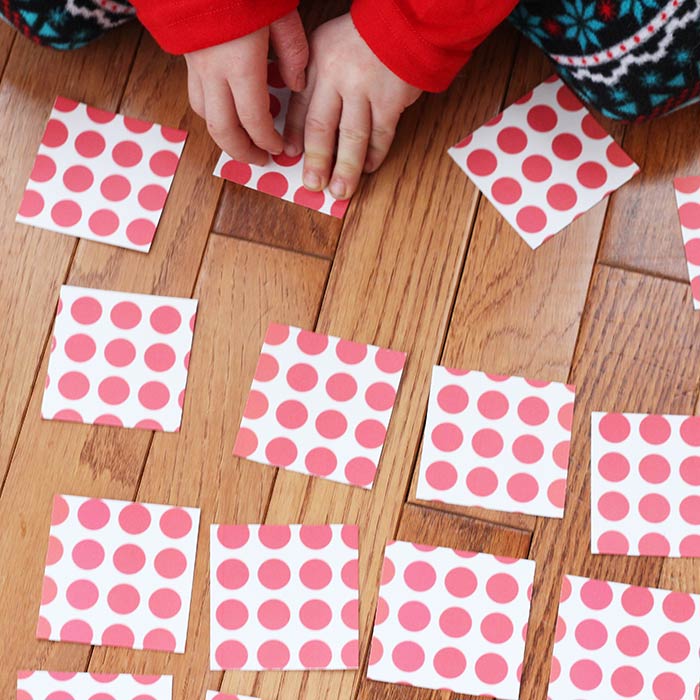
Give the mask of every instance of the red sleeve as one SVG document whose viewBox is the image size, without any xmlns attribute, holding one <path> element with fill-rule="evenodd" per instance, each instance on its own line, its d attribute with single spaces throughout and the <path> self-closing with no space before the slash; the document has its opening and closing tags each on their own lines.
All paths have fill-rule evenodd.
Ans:
<svg viewBox="0 0 700 700">
<path fill-rule="evenodd" d="M 473 51 L 510 12 L 518 0 L 354 0 L 351 10 L 351 15 L 356 28 L 378 58 L 393 72 L 407 82 L 423 90 L 437 92 L 446 89 L 458 71 L 469 59 Z"/>
<path fill-rule="evenodd" d="M 175 54 L 187 53 L 235 39 L 257 30 L 296 9 L 299 0 L 132 0 L 139 19 L 153 36 L 163 50 Z"/>
</svg>

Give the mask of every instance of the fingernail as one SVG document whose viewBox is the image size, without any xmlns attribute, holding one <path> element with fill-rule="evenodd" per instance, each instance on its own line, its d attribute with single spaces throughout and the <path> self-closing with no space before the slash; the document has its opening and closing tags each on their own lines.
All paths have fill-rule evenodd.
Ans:
<svg viewBox="0 0 700 700">
<path fill-rule="evenodd" d="M 283 148 L 277 148 L 272 150 L 269 152 L 273 155 L 278 155 L 283 152 Z"/>
<path fill-rule="evenodd" d="M 310 172 L 305 172 L 303 175 L 303 181 L 306 188 L 312 190 L 317 190 L 321 188 L 321 182 L 320 178 L 316 173 Z"/>
<path fill-rule="evenodd" d="M 300 71 L 295 78 L 295 91 L 300 92 L 304 90 L 306 80 L 304 71 Z"/>
<path fill-rule="evenodd" d="M 338 179 L 334 179 L 331 183 L 330 187 L 330 191 L 333 196 L 338 199 L 342 199 L 346 198 L 346 185 L 342 180 Z"/>
<path fill-rule="evenodd" d="M 285 143 L 284 147 L 284 151 L 287 156 L 292 157 L 296 157 L 302 150 L 295 144 L 289 143 Z"/>
</svg>

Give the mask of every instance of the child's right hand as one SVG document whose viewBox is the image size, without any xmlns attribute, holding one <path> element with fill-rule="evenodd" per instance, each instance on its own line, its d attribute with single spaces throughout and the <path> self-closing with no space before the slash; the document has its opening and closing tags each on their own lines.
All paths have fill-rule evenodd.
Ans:
<svg viewBox="0 0 700 700">
<path fill-rule="evenodd" d="M 272 43 L 279 61 L 280 74 L 289 88 L 299 92 L 305 88 L 305 70 L 308 59 L 308 46 L 305 33 L 298 13 L 294 11 L 260 30 L 234 40 L 186 54 L 189 98 L 193 110 L 206 120 L 209 133 L 215 142 L 230 156 L 238 160 L 263 165 L 268 161 L 268 153 L 277 154 L 282 151 L 284 143 L 281 135 L 275 131 L 269 107 L 269 94 L 267 84 L 267 60 L 269 44 Z"/>
</svg>

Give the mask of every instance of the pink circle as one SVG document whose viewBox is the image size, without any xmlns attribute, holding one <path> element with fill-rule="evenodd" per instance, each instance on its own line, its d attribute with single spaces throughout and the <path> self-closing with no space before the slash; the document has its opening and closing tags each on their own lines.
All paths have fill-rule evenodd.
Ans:
<svg viewBox="0 0 700 700">
<path fill-rule="evenodd" d="M 573 664 L 570 670 L 570 679 L 577 689 L 587 691 L 599 687 L 602 681 L 602 672 L 598 664 L 591 660 L 584 659 L 578 661 Z"/>
<path fill-rule="evenodd" d="M 113 555 L 113 564 L 118 571 L 124 574 L 134 574 L 142 570 L 145 564 L 146 558 L 145 554 L 141 547 L 135 544 L 124 544 L 117 548 Z"/>
<path fill-rule="evenodd" d="M 519 227 L 526 233 L 538 233 L 544 229 L 547 224 L 547 218 L 545 212 L 540 208 L 536 206 L 525 206 L 516 214 L 516 221 Z"/>
<path fill-rule="evenodd" d="M 539 486 L 537 481 L 532 475 L 524 473 L 519 473 L 510 477 L 507 483 L 507 492 L 513 500 L 519 503 L 528 503 L 535 499 L 539 491 Z"/>
<path fill-rule="evenodd" d="M 228 549 L 237 549 L 243 546 L 249 540 L 250 534 L 248 526 L 244 525 L 220 525 L 217 529 L 217 539 L 222 545 Z"/>
<path fill-rule="evenodd" d="M 340 372 L 332 375 L 326 382 L 326 391 L 329 396 L 336 401 L 348 401 L 356 395 L 357 391 L 357 383 L 353 377 L 349 374 Z"/>
<path fill-rule="evenodd" d="M 37 154 L 32 171 L 30 175 L 30 179 L 36 182 L 45 182 L 53 178 L 56 172 L 56 166 L 53 160 L 48 156 L 41 154 Z"/>
<path fill-rule="evenodd" d="M 548 158 L 540 155 L 531 155 L 524 160 L 521 166 L 522 173 L 527 180 L 538 183 L 546 181 L 552 175 L 552 165 Z"/>
<path fill-rule="evenodd" d="M 616 167 L 625 168 L 635 165 L 631 158 L 629 157 L 617 143 L 613 142 L 608 145 L 606 151 L 606 155 L 609 162 Z"/>
<path fill-rule="evenodd" d="M 607 582 L 593 579 L 585 582 L 581 588 L 580 595 L 582 601 L 590 610 L 601 610 L 607 608 L 612 601 L 613 594 L 610 586 Z"/>
<path fill-rule="evenodd" d="M 662 415 L 648 415 L 640 422 L 639 430 L 641 437 L 648 443 L 656 445 L 664 443 L 670 437 L 671 429 L 667 420 Z"/>
<path fill-rule="evenodd" d="M 67 502 L 59 495 L 55 495 L 53 500 L 51 516 L 51 525 L 58 525 L 65 521 L 69 514 L 69 508 Z"/>
<path fill-rule="evenodd" d="M 110 609 L 118 614 L 128 614 L 134 611 L 139 606 L 140 600 L 140 596 L 136 588 L 128 584 L 120 584 L 111 588 L 107 598 Z"/>
<path fill-rule="evenodd" d="M 398 615 L 398 619 L 402 627 L 409 631 L 419 631 L 425 629 L 429 623 L 431 617 L 429 609 L 423 603 L 416 601 L 410 601 L 405 603 L 399 608 Z"/>
<path fill-rule="evenodd" d="M 342 339 L 338 341 L 335 350 L 336 354 L 339 359 L 346 364 L 358 364 L 367 356 L 367 346 L 363 344 Z"/>
<path fill-rule="evenodd" d="M 617 554 L 628 554 L 630 549 L 629 542 L 625 536 L 618 532 L 612 531 L 608 531 L 599 537 L 597 543 L 600 553 Z"/>
<path fill-rule="evenodd" d="M 580 139 L 575 135 L 568 133 L 561 133 L 554 137 L 552 144 L 552 150 L 557 157 L 563 160 L 569 161 L 574 160 L 581 155 L 583 148 Z"/>
<path fill-rule="evenodd" d="M 450 594 L 459 598 L 464 598 L 473 594 L 477 587 L 477 580 L 475 575 L 470 569 L 463 567 L 455 567 L 448 572 L 445 577 L 445 587 Z"/>
<path fill-rule="evenodd" d="M 358 559 L 352 559 L 344 564 L 341 570 L 341 578 L 345 586 L 354 590 L 359 590 L 359 574 Z"/>
<path fill-rule="evenodd" d="M 476 662 L 475 671 L 477 676 L 483 683 L 494 684 L 499 683 L 504 680 L 508 672 L 508 667 L 504 658 L 498 654 L 492 653 L 482 655 Z"/>
<path fill-rule="evenodd" d="M 289 184 L 286 177 L 282 174 L 277 172 L 266 172 L 258 179 L 256 189 L 262 192 L 278 197 L 282 197 L 287 191 L 289 187 Z"/>
<path fill-rule="evenodd" d="M 497 164 L 496 156 L 490 150 L 482 149 L 476 149 L 467 156 L 466 163 L 467 167 L 474 175 L 481 176 L 487 176 L 491 174 L 496 170 Z"/>
<path fill-rule="evenodd" d="M 479 398 L 477 402 L 477 407 L 482 416 L 491 420 L 496 420 L 502 418 L 507 412 L 509 408 L 509 403 L 505 395 L 498 391 L 491 390 L 483 393 Z"/>
<path fill-rule="evenodd" d="M 657 644 L 657 648 L 659 653 L 663 659 L 670 663 L 680 663 L 687 659 L 691 651 L 689 642 L 686 636 L 678 632 L 667 632 L 660 637 Z"/>
<path fill-rule="evenodd" d="M 105 553 L 103 547 L 94 540 L 87 539 L 79 541 L 73 548 L 72 553 L 72 561 L 80 568 L 86 570 L 92 570 L 100 566 L 104 560 Z"/>
<path fill-rule="evenodd" d="M 681 700 L 685 697 L 686 689 L 684 681 L 675 673 L 665 672 L 656 677 L 653 683 L 653 690 L 656 700 Z"/>
<path fill-rule="evenodd" d="M 153 592 L 149 599 L 148 605 L 152 614 L 160 619 L 169 619 L 175 616 L 180 610 L 182 606 L 182 602 L 180 597 L 174 590 L 167 588 L 162 588 Z"/>
<path fill-rule="evenodd" d="M 539 461 L 544 456 L 544 447 L 541 441 L 536 437 L 532 435 L 521 435 L 513 442 L 512 449 L 513 454 L 518 461 L 525 464 L 533 464 Z"/>
<path fill-rule="evenodd" d="M 508 205 L 516 202 L 522 197 L 522 188 L 520 184 L 516 179 L 509 177 L 502 177 L 493 182 L 491 189 L 491 195 L 497 202 Z"/>
<path fill-rule="evenodd" d="M 261 584 L 267 588 L 273 590 L 277 590 L 284 587 L 289 581 L 291 576 L 289 568 L 284 562 L 278 559 L 268 559 L 261 564 L 258 570 L 258 578 Z"/>
<path fill-rule="evenodd" d="M 312 549 L 321 549 L 327 546 L 332 541 L 333 533 L 331 527 L 327 525 L 311 526 L 304 525 L 300 529 L 299 536 L 304 545 Z"/>
<path fill-rule="evenodd" d="M 396 667 L 405 672 L 412 672 L 418 670 L 423 664 L 425 660 L 424 652 L 421 646 L 414 642 L 409 641 L 405 641 L 396 645 L 392 652 L 392 659 Z"/>
<path fill-rule="evenodd" d="M 687 202 L 679 207 L 679 214 L 681 225 L 685 228 L 693 230 L 700 229 L 700 204 L 693 202 Z"/>
<path fill-rule="evenodd" d="M 173 579 L 182 575 L 187 567 L 187 560 L 184 554 L 179 550 L 171 548 L 167 548 L 160 551 L 156 556 L 154 562 L 154 566 L 157 573 L 161 576 L 168 579 Z"/>
<path fill-rule="evenodd" d="M 141 319 L 141 311 L 135 303 L 128 302 L 120 302 L 113 307 L 110 313 L 110 318 L 113 324 L 119 328 L 124 329 L 130 329 L 137 326 Z"/>
<path fill-rule="evenodd" d="M 237 435 L 234 445 L 233 454 L 237 456 L 246 457 L 250 456 L 257 448 L 258 442 L 257 437 L 253 431 L 247 428 L 241 427 Z"/>
<path fill-rule="evenodd" d="M 585 649 L 590 650 L 594 650 L 599 649 L 604 646 L 608 638 L 607 628 L 600 621 L 592 619 L 586 619 L 579 623 L 575 630 L 575 638 L 579 645 Z"/>
<path fill-rule="evenodd" d="M 598 429 L 602 437 L 607 441 L 617 443 L 624 441 L 629 435 L 631 430 L 630 425 L 626 417 L 619 413 L 608 413 L 601 418 Z"/>
<path fill-rule="evenodd" d="M 50 119 L 47 124 L 45 130 L 41 143 L 46 146 L 52 148 L 56 148 L 65 143 L 68 137 L 68 130 L 64 124 L 64 123 L 56 119 Z"/>
<path fill-rule="evenodd" d="M 343 414 L 338 411 L 332 410 L 327 410 L 320 413 L 317 417 L 315 423 L 316 429 L 320 435 L 328 439 L 336 439 L 342 436 L 347 431 L 347 421 Z M 362 443 L 358 437 L 358 441 Z M 358 426 L 358 432 L 360 427 Z"/>
<path fill-rule="evenodd" d="M 314 388 L 318 382 L 318 375 L 316 371 L 311 365 L 304 363 L 297 363 L 289 369 L 286 376 L 287 382 L 292 389 L 302 392 L 307 392 Z"/>
<path fill-rule="evenodd" d="M 125 167 L 133 167 L 141 161 L 143 154 L 141 147 L 134 141 L 127 140 L 117 143 L 112 150 L 112 158 L 116 164 Z"/>
<path fill-rule="evenodd" d="M 330 566 L 320 559 L 310 559 L 301 566 L 299 573 L 300 579 L 303 585 L 313 590 L 317 590 L 327 587 L 332 578 L 332 572 Z"/>
<path fill-rule="evenodd" d="M 248 658 L 248 654 L 244 645 L 238 641 L 228 640 L 219 645 L 216 650 L 215 655 L 216 662 L 221 668 L 230 669 L 240 669 L 245 665 Z"/>
<path fill-rule="evenodd" d="M 41 606 L 46 605 L 52 602 L 56 598 L 57 592 L 57 588 L 56 584 L 52 578 L 45 575 L 42 583 Z"/>
<path fill-rule="evenodd" d="M 300 622 L 308 629 L 313 630 L 318 630 L 326 628 L 330 624 L 332 617 L 332 611 L 328 604 L 321 600 L 313 599 L 305 602 L 301 607 L 299 611 Z M 346 618 L 346 609 L 352 602 L 345 605 L 342 612 L 344 622 Z M 355 604 L 355 609 L 351 616 L 354 615 L 354 620 L 357 621 L 357 609 Z"/>
<path fill-rule="evenodd" d="M 439 650 L 435 655 L 433 661 L 433 665 L 435 670 L 441 677 L 450 679 L 458 677 L 465 671 L 467 663 L 463 653 L 457 649 L 452 647 L 447 647 Z"/>
<path fill-rule="evenodd" d="M 552 108 L 547 105 L 536 105 L 529 109 L 527 116 L 527 121 L 530 127 L 534 130 L 542 133 L 551 131 L 557 125 L 558 119 L 556 112 Z"/>
<path fill-rule="evenodd" d="M 641 627 L 634 625 L 629 625 L 621 628 L 616 637 L 616 644 L 619 650 L 625 655 L 631 657 L 636 657 L 642 655 L 647 649 L 649 645 L 649 640 L 647 634 Z"/>
<path fill-rule="evenodd" d="M 607 172 L 603 166 L 593 161 L 588 161 L 579 166 L 576 173 L 579 183 L 583 186 L 590 189 L 596 189 L 604 186 L 607 180 Z"/>
<path fill-rule="evenodd" d="M 369 386 L 365 394 L 365 400 L 368 406 L 374 410 L 379 411 L 385 411 L 390 409 L 394 404 L 396 396 L 396 392 L 392 386 L 385 382 L 377 382 Z"/>
<path fill-rule="evenodd" d="M 128 179 L 121 175 L 109 175 L 101 183 L 100 190 L 105 199 L 112 201 L 123 201 L 131 193 L 131 185 Z"/>
<path fill-rule="evenodd" d="M 685 522 L 691 525 L 700 525 L 700 496 L 696 495 L 692 495 L 682 499 L 680 506 L 680 512 L 681 516 Z"/>
<path fill-rule="evenodd" d="M 96 322 L 101 316 L 102 312 L 102 308 L 99 302 L 93 297 L 84 296 L 74 301 L 71 307 L 71 315 L 75 321 L 83 325 L 89 325 Z"/>
<path fill-rule="evenodd" d="M 667 539 L 662 535 L 655 533 L 647 533 L 640 539 L 638 544 L 639 554 L 643 556 L 668 556 L 670 552 L 670 545 Z"/>
<path fill-rule="evenodd" d="M 96 351 L 96 344 L 90 336 L 83 334 L 75 334 L 67 339 L 64 348 L 67 357 L 75 362 L 84 362 L 92 358 Z"/>
<path fill-rule="evenodd" d="M 263 643 L 259 648 L 257 654 L 258 661 L 263 668 L 268 669 L 279 669 L 283 668 L 289 663 L 290 655 L 289 650 L 285 644 L 279 641 L 272 640 Z"/>
<path fill-rule="evenodd" d="M 216 620 L 225 630 L 236 630 L 241 628 L 248 620 L 249 615 L 247 607 L 240 601 L 233 599 L 228 599 L 219 604 L 216 610 Z"/>
<path fill-rule="evenodd" d="M 93 642 L 93 630 L 86 622 L 79 620 L 71 620 L 63 625 L 59 634 L 60 640 L 66 642 L 73 642 L 89 644 Z"/>
<path fill-rule="evenodd" d="M 680 554 L 683 557 L 689 557 L 696 558 L 700 557 L 700 535 L 691 535 L 684 537 L 679 546 Z"/>
<path fill-rule="evenodd" d="M 557 101 L 560 106 L 567 111 L 578 111 L 583 109 L 583 105 L 568 87 L 564 85 L 557 90 Z"/>
<path fill-rule="evenodd" d="M 138 395 L 139 402 L 146 408 L 150 410 L 158 410 L 164 407 L 170 399 L 170 393 L 166 385 L 160 382 L 154 381 L 145 383 L 139 390 Z"/>
<path fill-rule="evenodd" d="M 520 128 L 511 126 L 503 128 L 499 133 L 497 137 L 497 142 L 500 149 L 506 153 L 511 154 L 516 154 L 522 152 L 527 146 L 528 140 L 524 131 Z"/>
<path fill-rule="evenodd" d="M 102 645 L 108 646 L 125 647 L 133 647 L 135 640 L 134 634 L 130 628 L 124 625 L 115 624 L 108 627 L 103 631 L 101 639 Z M 112 696 L 104 694 L 99 694 L 90 698 L 90 700 L 113 700 Z"/>
<path fill-rule="evenodd" d="M 611 676 L 611 685 L 614 691 L 621 697 L 633 697 L 638 695 L 641 691 L 644 685 L 644 680 L 642 674 L 636 669 L 630 666 L 623 666 L 616 669 Z"/>
<path fill-rule="evenodd" d="M 622 493 L 611 491 L 603 494 L 598 501 L 597 507 L 600 514 L 607 520 L 616 522 L 624 519 L 629 514 L 630 508 L 628 500 Z"/>
<path fill-rule="evenodd" d="M 180 313 L 173 307 L 168 305 L 164 305 L 157 308 L 151 313 L 150 320 L 150 324 L 155 331 L 162 334 L 169 334 L 174 332 L 179 328 L 182 321 Z"/>
<path fill-rule="evenodd" d="M 179 158 L 177 154 L 168 150 L 161 150 L 152 155 L 149 161 L 150 168 L 153 173 L 161 177 L 170 177 L 174 175 L 179 161 Z"/>
<path fill-rule="evenodd" d="M 79 134 L 75 140 L 75 149 L 80 155 L 86 158 L 94 158 L 100 155 L 104 150 L 106 145 L 105 140 L 99 133 L 93 130 L 87 130 Z"/>
<path fill-rule="evenodd" d="M 129 365 L 135 359 L 136 351 L 132 343 L 125 339 L 116 339 L 109 342 L 104 349 L 105 358 L 110 365 L 117 367 L 124 367 Z"/>
<path fill-rule="evenodd" d="M 431 433 L 431 439 L 436 448 L 444 452 L 452 452 L 458 449 L 462 445 L 463 439 L 462 431 L 454 423 L 443 423 L 436 426 Z"/>
<path fill-rule="evenodd" d="M 625 479 L 630 471 L 629 461 L 622 454 L 614 452 L 604 454 L 598 464 L 598 472 L 607 480 L 613 482 L 619 482 Z"/>
<path fill-rule="evenodd" d="M 671 470 L 669 462 L 663 456 L 656 454 L 650 454 L 643 457 L 639 465 L 639 471 L 642 477 L 647 483 L 654 484 L 659 484 L 665 482 L 668 478 Z"/>
<path fill-rule="evenodd" d="M 295 192 L 293 196 L 293 202 L 314 210 L 320 210 L 324 203 L 326 198 L 323 191 L 318 191 L 318 192 L 307 190 L 305 187 L 301 186 Z M 281 165 L 292 165 L 293 163 L 286 161 L 283 163 L 279 163 L 280 156 L 273 156 L 273 159 Z"/>
<path fill-rule="evenodd" d="M 88 221 L 88 225 L 91 231 L 96 235 L 102 237 L 110 236 L 115 233 L 119 226 L 119 218 L 113 211 L 106 209 L 100 209 L 91 214 Z"/>
<path fill-rule="evenodd" d="M 138 503 L 134 503 L 126 506 L 122 509 L 119 515 L 119 524 L 124 531 L 130 534 L 139 534 L 146 531 L 150 525 L 151 519 L 150 513 L 146 507 Z"/>
<path fill-rule="evenodd" d="M 574 188 L 566 184 L 560 183 L 550 187 L 547 192 L 547 201 L 552 208 L 558 211 L 569 211 L 575 206 L 578 200 L 578 196 Z"/>
<path fill-rule="evenodd" d="M 301 402 L 294 400 L 289 400 L 281 403 L 278 407 L 275 414 L 278 422 L 281 426 L 290 429 L 296 429 L 305 424 L 308 418 L 308 413 L 305 407 Z"/>
<path fill-rule="evenodd" d="M 255 419 L 262 417 L 267 411 L 269 406 L 267 398 L 262 392 L 255 390 L 251 390 L 248 396 L 244 409 L 243 414 L 246 418 Z"/>
<path fill-rule="evenodd" d="M 624 592 L 621 599 L 622 605 L 625 611 L 630 615 L 640 617 L 649 613 L 652 609 L 654 605 L 654 599 L 652 594 L 647 588 L 630 586 Z"/>
<path fill-rule="evenodd" d="M 110 405 L 118 405 L 123 403 L 128 398 L 130 391 L 129 385 L 123 378 L 112 376 L 103 380 L 98 387 L 98 395 L 104 402 Z"/>
<path fill-rule="evenodd" d="M 468 474 L 466 480 L 466 484 L 469 490 L 474 494 L 478 496 L 488 496 L 495 492 L 498 486 L 498 478 L 494 471 L 486 467 L 478 467 L 471 470 Z"/>
<path fill-rule="evenodd" d="M 401 371 L 404 366 L 406 357 L 404 353 L 384 348 L 380 348 L 376 353 L 375 358 L 375 363 L 378 369 L 383 372 L 389 374 L 394 374 Z"/>
<path fill-rule="evenodd" d="M 241 588 L 248 581 L 249 575 L 248 569 L 244 562 L 237 559 L 227 559 L 218 566 L 216 574 L 217 580 L 223 587 L 229 590 L 235 590 Z"/>
<path fill-rule="evenodd" d="M 386 427 L 378 420 L 369 419 L 359 423 L 355 430 L 355 437 L 358 443 L 363 447 L 370 449 L 377 448 L 383 445 L 386 434 Z"/>
<path fill-rule="evenodd" d="M 162 372 L 169 370 L 175 364 L 176 358 L 175 353 L 171 346 L 163 343 L 156 343 L 147 348 L 144 355 L 144 359 L 147 366 L 153 371 Z"/>
<path fill-rule="evenodd" d="M 93 172 L 88 168 L 81 165 L 76 165 L 68 168 L 63 175 L 63 182 L 67 189 L 73 192 L 83 192 L 89 189 L 93 183 L 94 179 Z"/>
<path fill-rule="evenodd" d="M 192 519 L 188 512 L 181 508 L 173 507 L 165 511 L 160 518 L 159 526 L 164 535 L 172 539 L 179 539 L 187 535 L 192 530 Z"/>
<path fill-rule="evenodd" d="M 451 488 L 456 484 L 458 476 L 457 471 L 452 464 L 444 461 L 438 461 L 430 464 L 425 473 L 426 479 L 429 485 L 436 490 L 447 490 Z"/>
<path fill-rule="evenodd" d="M 137 197 L 138 201 L 142 208 L 148 211 L 160 211 L 164 208 L 168 193 L 166 189 L 160 185 L 151 184 L 143 187 L 139 192 Z"/>
<path fill-rule="evenodd" d="M 700 238 L 693 238 L 686 241 L 685 246 L 685 250 L 687 262 L 693 265 L 700 265 Z"/>
<path fill-rule="evenodd" d="M 252 168 L 246 163 L 233 160 L 229 160 L 221 167 L 221 177 L 232 182 L 239 184 L 245 184 L 249 182 L 252 176 Z"/>
<path fill-rule="evenodd" d="M 700 446 L 700 416 L 692 416 L 685 419 L 681 425 L 680 432 L 682 439 L 689 445 L 696 447 Z"/>
<path fill-rule="evenodd" d="M 549 409 L 545 401 L 538 397 L 531 396 L 522 400 L 518 406 L 518 414 L 521 420 L 526 424 L 532 426 L 540 425 L 546 421 L 549 415 Z"/>
<path fill-rule="evenodd" d="M 271 322 L 266 332 L 264 340 L 265 344 L 272 345 L 281 345 L 288 339 L 290 330 L 288 326 Z"/>
<path fill-rule="evenodd" d="M 271 355 L 267 353 L 262 353 L 258 359 L 254 377 L 258 381 L 265 382 L 270 381 L 276 377 L 279 371 L 279 365 L 276 359 Z"/>
<path fill-rule="evenodd" d="M 126 228 L 126 236 L 134 245 L 141 246 L 149 245 L 152 241 L 155 233 L 155 224 L 146 219 L 139 218 L 130 222 Z"/>
<path fill-rule="evenodd" d="M 93 530 L 99 530 L 107 524 L 110 518 L 110 512 L 108 506 L 102 501 L 98 499 L 89 499 L 80 505 L 78 512 L 78 520 L 86 529 Z"/>
<path fill-rule="evenodd" d="M 71 227 L 78 223 L 82 217 L 82 211 L 79 205 L 75 202 L 71 200 L 61 200 L 54 205 L 51 210 L 51 217 L 56 224 L 61 227 Z"/>
<path fill-rule="evenodd" d="M 289 542 L 291 538 L 291 530 L 289 526 L 283 525 L 261 525 L 258 530 L 258 538 L 263 546 L 270 549 L 280 549 L 286 546 Z"/>
<path fill-rule="evenodd" d="M 666 498 L 659 494 L 652 493 L 644 496 L 640 501 L 638 505 L 639 512 L 643 519 L 651 523 L 658 523 L 666 520 L 670 512 L 670 506 Z M 700 523 L 700 516 L 697 521 Z M 700 501 L 700 496 L 697 500 Z"/>
<path fill-rule="evenodd" d="M 418 592 L 429 590 L 435 583 L 436 579 L 436 575 L 435 571 L 431 565 L 422 561 L 416 561 L 409 564 L 404 571 L 404 580 L 407 586 L 411 589 Z"/>
<path fill-rule="evenodd" d="M 63 546 L 60 540 L 54 536 L 49 536 L 48 547 L 46 558 L 46 565 L 50 565 L 54 564 L 60 560 L 63 554 Z"/>
<path fill-rule="evenodd" d="M 302 665 L 308 669 L 321 669 L 325 668 L 330 664 L 332 657 L 332 653 L 330 648 L 325 642 L 318 640 L 312 640 L 302 645 L 299 652 L 299 658 Z"/>
<path fill-rule="evenodd" d="M 497 603 L 503 604 L 508 603 L 515 599 L 519 591 L 519 587 L 517 582 L 513 576 L 503 573 L 492 575 L 488 580 L 486 586 L 486 591 L 490 599 Z"/>
<path fill-rule="evenodd" d="M 27 189 L 24 193 L 19 210 L 19 214 L 24 217 L 30 218 L 39 214 L 44 209 L 44 199 L 39 193 L 33 190 Z"/>
<path fill-rule="evenodd" d="M 472 447 L 479 456 L 486 458 L 491 458 L 496 456 L 503 450 L 503 440 L 501 436 L 497 431 L 490 429 L 481 429 L 474 434 L 472 438 Z"/>
<path fill-rule="evenodd" d="M 334 472 L 337 467 L 337 459 L 333 451 L 326 448 L 321 447 L 314 448 L 307 453 L 304 460 L 305 465 L 309 473 L 320 476 L 326 476 Z"/>
<path fill-rule="evenodd" d="M 362 457 L 357 457 L 349 460 L 345 467 L 344 473 L 349 482 L 355 485 L 366 486 L 372 483 L 377 469 L 377 464 L 368 458 Z"/>
<path fill-rule="evenodd" d="M 472 626 L 472 621 L 468 612 L 460 607 L 451 607 L 445 609 L 440 616 L 439 623 L 440 628 L 445 635 L 452 638 L 457 638 L 465 636 L 470 630 Z"/>
<path fill-rule="evenodd" d="M 87 610 L 95 604 L 100 595 L 95 584 L 84 579 L 78 579 L 69 585 L 66 591 L 66 599 L 69 605 L 77 610 Z"/>
<path fill-rule="evenodd" d="M 484 617 L 480 627 L 483 637 L 488 641 L 495 644 L 499 644 L 504 643 L 512 637 L 514 631 L 513 624 L 507 615 L 500 613 L 492 613 Z"/>
<path fill-rule="evenodd" d="M 275 438 L 268 443 L 265 449 L 265 454 L 267 458 L 273 466 L 286 467 L 293 463 L 296 459 L 298 453 L 296 445 L 290 440 L 286 438 Z"/>
</svg>

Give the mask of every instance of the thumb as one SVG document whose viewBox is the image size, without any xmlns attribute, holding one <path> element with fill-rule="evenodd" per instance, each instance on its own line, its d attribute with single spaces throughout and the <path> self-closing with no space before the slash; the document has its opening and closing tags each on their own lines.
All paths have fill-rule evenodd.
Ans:
<svg viewBox="0 0 700 700">
<path fill-rule="evenodd" d="M 303 91 L 306 82 L 305 75 L 305 69 L 308 63 L 309 53 L 308 44 L 302 23 L 297 11 L 293 11 L 272 23 L 270 27 L 271 42 L 278 59 L 280 74 L 286 85 L 295 92 Z"/>
</svg>

